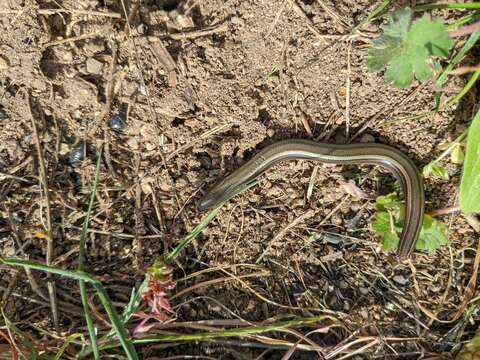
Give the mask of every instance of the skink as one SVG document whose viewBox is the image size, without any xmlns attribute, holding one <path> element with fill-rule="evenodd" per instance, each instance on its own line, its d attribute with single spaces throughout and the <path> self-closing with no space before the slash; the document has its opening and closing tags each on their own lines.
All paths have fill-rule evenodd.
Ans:
<svg viewBox="0 0 480 360">
<path fill-rule="evenodd" d="M 199 210 L 208 210 L 229 199 L 247 187 L 272 166 L 280 161 L 298 159 L 312 160 L 324 163 L 343 164 L 370 164 L 379 165 L 391 171 L 400 182 L 404 196 L 406 207 L 405 222 L 397 253 L 401 259 L 409 257 L 414 247 L 422 226 L 424 207 L 424 198 L 423 181 L 414 163 L 404 154 L 393 147 L 381 144 L 371 143 L 351 144 L 339 145 L 320 143 L 308 140 L 298 139 L 291 139 L 278 142 L 264 148 L 249 161 L 218 183 L 203 197 L 198 206 Z"/>
</svg>

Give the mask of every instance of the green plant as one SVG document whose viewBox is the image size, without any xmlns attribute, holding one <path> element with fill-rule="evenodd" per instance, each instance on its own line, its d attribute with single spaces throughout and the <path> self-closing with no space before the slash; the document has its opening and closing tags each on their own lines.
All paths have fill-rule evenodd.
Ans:
<svg viewBox="0 0 480 360">
<path fill-rule="evenodd" d="M 95 290 L 97 295 L 109 318 L 115 333 L 129 360 L 135 360 L 139 358 L 132 343 L 128 335 L 124 325 L 119 316 L 112 302 L 109 297 L 107 292 L 99 280 L 95 277 L 83 271 L 78 270 L 74 271 L 46 265 L 38 262 L 27 260 L 11 258 L 0 258 L 0 264 L 2 264 L 17 267 L 24 267 L 49 273 L 63 276 L 74 280 L 83 281 L 87 284 L 91 285 Z"/>
<path fill-rule="evenodd" d="M 480 111 L 478 111 L 469 129 L 468 134 L 466 151 L 462 178 L 460 188 L 460 206 L 463 212 L 480 212 Z"/>
<path fill-rule="evenodd" d="M 431 176 L 445 180 L 449 180 L 449 175 L 446 168 L 440 164 L 441 161 L 449 155 L 450 155 L 450 161 L 455 164 L 463 164 L 464 159 L 465 155 L 464 156 L 465 139 L 467 135 L 467 131 L 465 131 L 460 135 L 452 142 L 442 143 L 437 146 L 438 149 L 443 151 L 437 158 L 428 164 L 423 168 L 423 176 L 427 177 Z"/>
<path fill-rule="evenodd" d="M 386 250 L 394 250 L 398 245 L 401 233 L 403 228 L 405 216 L 405 207 L 404 203 L 400 201 L 395 193 L 384 196 L 380 196 L 376 199 L 375 207 L 377 211 L 375 220 L 372 226 L 373 230 L 383 238 L 383 245 Z M 416 243 L 416 249 L 421 250 L 433 251 L 448 243 L 447 232 L 446 226 L 441 222 L 426 214 L 424 214 L 422 228 L 418 239 Z"/>
<path fill-rule="evenodd" d="M 480 3 L 443 3 L 420 5 L 413 9 L 405 8 L 391 14 L 389 23 L 383 28 L 382 32 L 374 41 L 368 57 L 368 68 L 373 71 L 385 70 L 385 78 L 399 88 L 408 87 L 416 79 L 422 82 L 434 78 L 436 91 L 434 110 L 413 116 L 412 120 L 428 116 L 457 104 L 472 88 L 480 76 L 480 70 L 476 69 L 460 92 L 449 100 L 441 103 L 442 88 L 453 70 L 465 57 L 480 38 L 480 23 L 468 24 L 478 19 L 479 15 L 477 10 L 448 25 L 441 19 L 432 19 L 426 15 L 414 20 L 414 11 L 424 11 L 436 9 L 459 9 L 480 10 Z M 425 166 L 423 170 L 424 177 L 432 176 L 447 181 L 449 177 L 447 170 L 440 162 L 448 156 L 453 164 L 464 164 L 460 188 L 460 207 L 465 212 L 480 212 L 480 118 L 478 112 L 470 129 L 463 132 L 454 141 L 442 144 L 438 148 L 443 151 L 437 158 Z M 379 197 L 376 206 L 378 213 L 373 229 L 384 238 L 384 246 L 388 249 L 396 246 L 403 223 L 402 205 L 391 197 Z M 426 215 L 424 219 L 422 232 L 416 246 L 425 249 L 434 249 L 447 242 L 443 224 Z M 468 39 L 455 54 L 451 54 L 455 37 L 469 35 Z M 451 57 L 443 70 L 439 60 Z M 467 145 L 465 150 L 465 139 L 468 133 Z M 464 28 L 457 28 L 466 24 Z"/>
<path fill-rule="evenodd" d="M 374 42 L 369 52 L 368 61 L 368 69 L 376 71 L 386 68 L 385 77 L 393 82 L 399 88 L 410 86 L 415 77 L 422 82 L 431 78 L 434 71 L 439 69 L 439 65 L 435 58 L 447 57 L 452 46 L 453 42 L 447 31 L 445 25 L 440 21 L 432 20 L 427 15 L 413 22 L 413 11 L 408 7 L 392 14 L 391 22 L 383 28 L 383 32 Z"/>
</svg>

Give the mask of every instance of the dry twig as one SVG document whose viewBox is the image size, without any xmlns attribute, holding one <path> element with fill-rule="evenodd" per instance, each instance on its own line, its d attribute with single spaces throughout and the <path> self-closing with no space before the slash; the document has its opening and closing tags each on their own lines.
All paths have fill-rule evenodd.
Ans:
<svg viewBox="0 0 480 360">
<path fill-rule="evenodd" d="M 52 262 L 54 248 L 54 244 L 52 228 L 52 216 L 50 195 L 47 174 L 45 162 L 41 143 L 38 131 L 32 109 L 31 95 L 26 92 L 26 100 L 29 113 L 38 155 L 40 178 L 45 198 L 46 208 L 46 224 L 47 240 L 46 261 L 46 265 L 50 266 Z M 58 333 L 60 331 L 56 297 L 55 284 L 53 281 L 50 272 L 47 275 L 47 285 L 54 324 Z"/>
<path fill-rule="evenodd" d="M 86 10 L 71 10 L 59 8 L 57 9 L 41 9 L 35 10 L 35 13 L 39 15 L 50 15 L 62 13 L 68 13 L 74 15 L 82 15 L 95 16 L 104 17 L 117 18 L 121 18 L 121 14 L 113 12 L 106 12 Z M 20 10 L 1 10 L 0 15 L 9 15 L 20 14 L 26 10 L 22 9 Z"/>
</svg>

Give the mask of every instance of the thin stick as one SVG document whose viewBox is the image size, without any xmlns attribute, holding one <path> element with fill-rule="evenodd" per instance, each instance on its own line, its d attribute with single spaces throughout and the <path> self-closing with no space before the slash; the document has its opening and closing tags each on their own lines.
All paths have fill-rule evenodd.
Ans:
<svg viewBox="0 0 480 360">
<path fill-rule="evenodd" d="M 445 208 L 437 209 L 433 210 L 428 213 L 429 215 L 434 217 L 439 216 L 446 215 L 460 211 L 461 211 L 459 206 L 457 205 L 453 206 L 450 206 Z"/>
<path fill-rule="evenodd" d="M 308 29 L 315 35 L 324 43 L 325 43 L 325 38 L 328 37 L 320 33 L 315 27 L 313 23 L 304 12 L 301 8 L 296 2 L 295 0 L 289 0 L 292 5 L 294 10 L 297 14 L 303 18 Z"/>
<path fill-rule="evenodd" d="M 25 268 L 26 275 L 32 289 L 40 298 L 46 301 L 48 301 L 48 296 L 45 294 L 44 293 L 38 284 L 30 268 Z"/>
<path fill-rule="evenodd" d="M 450 36 L 455 37 L 460 37 L 474 33 L 476 31 L 480 30 L 480 21 L 478 21 L 478 22 L 458 28 L 459 29 L 449 31 Z"/>
<path fill-rule="evenodd" d="M 332 20 L 338 23 L 341 27 L 345 28 L 349 28 L 349 24 L 337 13 L 329 6 L 325 4 L 323 0 L 317 0 L 317 1 L 324 11 L 330 16 Z"/>
<path fill-rule="evenodd" d="M 207 138 L 212 135 L 218 132 L 228 128 L 232 126 L 234 124 L 230 123 L 226 123 L 224 124 L 209 130 L 195 138 L 194 140 L 180 147 L 171 153 L 167 155 L 165 160 L 168 162 L 170 160 L 179 153 L 191 147 L 202 140 Z"/>
<path fill-rule="evenodd" d="M 27 93 L 27 105 L 30 117 L 38 155 L 40 178 L 43 187 L 46 204 L 47 236 L 46 265 L 50 266 L 52 262 L 54 245 L 52 230 L 52 221 L 49 189 L 46 169 L 44 157 L 38 132 L 32 110 L 31 98 L 29 93 Z M 54 325 L 58 333 L 59 331 L 59 324 L 57 304 L 55 284 L 52 280 L 51 274 L 47 272 L 47 286 L 49 295 L 49 299 L 52 312 Z"/>
<path fill-rule="evenodd" d="M 475 72 L 479 70 L 480 70 L 480 65 L 476 65 L 478 66 L 469 66 L 461 67 L 451 71 L 449 74 L 449 75 L 456 76 L 460 76 L 469 73 Z"/>
<path fill-rule="evenodd" d="M 96 165 L 95 176 L 86 216 L 85 217 L 82 230 L 80 237 L 78 264 L 77 271 L 84 271 L 86 252 L 85 248 L 88 229 L 90 224 L 91 214 L 95 198 L 97 187 L 99 181 L 100 165 L 102 154 L 102 150 L 100 149 Z M 90 338 L 95 360 L 96 359 L 100 359 L 100 356 L 97 344 L 97 339 L 94 325 L 89 306 L 86 285 L 85 281 L 80 280 L 79 283 L 81 298 Z"/>
<path fill-rule="evenodd" d="M 88 11 L 90 10 L 79 10 L 57 9 L 40 9 L 35 12 L 40 15 L 51 15 L 61 13 L 69 13 L 73 15 L 86 15 L 106 17 L 115 18 L 121 18 L 121 14 L 112 12 Z M 25 10 L 4 10 L 0 11 L 0 15 L 10 15 L 22 13 Z"/>
<path fill-rule="evenodd" d="M 46 43 L 43 48 L 47 48 L 52 46 L 64 44 L 65 43 L 78 41 L 96 37 L 100 35 L 102 35 L 98 32 L 93 32 L 74 37 L 63 39 L 58 40 Z"/>
<path fill-rule="evenodd" d="M 255 262 L 257 264 L 259 263 L 268 252 L 274 244 L 278 242 L 284 235 L 289 229 L 297 225 L 303 221 L 314 216 L 316 212 L 317 211 L 311 210 L 310 210 L 299 216 L 296 218 L 279 232 L 274 237 L 268 244 L 263 253 L 259 256 Z"/>
<path fill-rule="evenodd" d="M 9 206 L 7 206 L 7 200 L 4 196 L 0 196 L 0 199 L 3 205 L 3 207 L 7 215 L 6 220 L 7 218 L 7 223 L 9 227 L 17 248 L 16 250 L 19 251 L 23 255 L 24 255 L 23 248 L 23 243 L 18 231 L 17 227 L 10 210 Z"/>
<path fill-rule="evenodd" d="M 205 36 L 228 31 L 228 24 L 226 23 L 221 24 L 221 25 L 208 28 L 200 30 L 196 30 L 187 32 L 175 33 L 168 34 L 169 37 L 175 40 L 179 40 L 192 39 Z"/>
<path fill-rule="evenodd" d="M 306 196 L 307 200 L 309 200 L 313 192 L 313 187 L 314 189 L 315 182 L 319 168 L 319 167 L 320 166 L 316 165 L 313 170 L 310 179 L 309 184 L 307 189 Z"/>
<path fill-rule="evenodd" d="M 5 307 L 7 302 L 9 298 L 12 294 L 14 289 L 17 284 L 20 275 L 20 271 L 16 271 L 10 281 L 8 286 L 4 291 L 0 304 L 1 307 Z"/>
<path fill-rule="evenodd" d="M 350 104 L 351 82 L 350 78 L 351 74 L 351 44 L 349 41 L 347 48 L 347 69 L 346 90 L 345 111 L 346 133 L 346 138 L 347 142 L 348 142 L 350 134 Z"/>
<path fill-rule="evenodd" d="M 276 15 L 276 16 L 267 33 L 264 37 L 266 39 L 268 39 L 273 31 L 280 18 L 284 11 L 289 0 L 284 0 L 281 6 Z M 290 4 L 291 6 L 291 1 Z"/>
</svg>

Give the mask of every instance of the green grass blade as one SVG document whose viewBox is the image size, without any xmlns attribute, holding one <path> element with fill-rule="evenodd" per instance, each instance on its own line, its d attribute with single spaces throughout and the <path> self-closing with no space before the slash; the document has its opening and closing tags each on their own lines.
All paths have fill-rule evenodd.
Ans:
<svg viewBox="0 0 480 360">
<path fill-rule="evenodd" d="M 136 291 L 133 287 L 131 296 L 129 302 L 125 308 L 121 316 L 121 320 L 123 324 L 126 324 L 134 313 L 137 312 L 142 300 L 141 296 L 144 292 L 148 291 L 148 276 L 146 276 L 142 283 Z M 115 334 L 113 329 L 108 333 L 101 339 L 105 339 Z"/>
<path fill-rule="evenodd" d="M 12 266 L 27 267 L 36 270 L 44 271 L 46 272 L 63 276 L 73 279 L 78 280 L 83 280 L 88 283 L 100 283 L 98 279 L 91 275 L 82 271 L 73 271 L 51 266 L 48 266 L 42 263 L 37 262 L 29 260 L 20 259 L 12 258 L 0 258 L 0 263 L 3 264 Z"/>
<path fill-rule="evenodd" d="M 90 222 L 91 214 L 95 200 L 96 191 L 99 180 L 100 166 L 102 151 L 100 149 L 96 164 L 95 176 L 89 203 L 80 238 L 79 246 L 78 269 L 80 271 L 84 271 L 85 257 L 86 250 L 85 249 L 86 239 Z M 85 281 L 80 280 L 79 283 L 81 298 L 88 330 L 91 344 L 95 360 L 100 360 L 100 353 L 97 344 L 97 338 L 94 323 L 91 315 Z"/>
<path fill-rule="evenodd" d="M 478 18 L 480 14 L 480 13 L 476 11 L 472 13 L 458 19 L 452 23 L 447 25 L 447 29 L 450 30 L 452 30 L 458 27 L 469 23 L 472 22 Z"/>
<path fill-rule="evenodd" d="M 83 334 L 79 333 L 75 333 L 70 335 L 66 338 L 66 339 L 64 343 L 57 353 L 54 358 L 54 360 L 61 360 L 64 353 L 69 344 L 74 340 L 78 338 L 84 338 Z"/>
<path fill-rule="evenodd" d="M 90 341 L 92 347 L 95 360 L 100 360 L 100 354 L 97 343 L 97 338 L 94 323 L 90 312 L 90 308 L 88 302 L 88 298 L 85 281 L 81 280 L 79 282 L 79 288 L 81 296 L 81 300 L 84 311 L 84 314 L 87 325 Z"/>
<path fill-rule="evenodd" d="M 201 223 L 194 228 L 188 235 L 184 237 L 180 243 L 166 256 L 165 261 L 168 263 L 173 261 L 180 253 L 187 246 L 195 239 L 212 220 L 216 217 L 218 213 L 225 203 L 234 197 L 244 192 L 250 188 L 256 185 L 262 180 L 257 179 L 251 183 L 244 186 L 234 193 L 225 201 L 218 205 L 210 211 L 204 219 L 202 219 Z"/>
<path fill-rule="evenodd" d="M 458 53 L 456 54 L 442 73 L 438 78 L 436 82 L 436 86 L 438 90 L 436 94 L 436 111 L 440 107 L 441 88 L 447 79 L 448 75 L 459 62 L 462 61 L 465 56 L 477 42 L 480 37 L 480 31 L 477 31 L 470 35 L 470 36 Z"/>
<path fill-rule="evenodd" d="M 116 334 L 119 339 L 119 343 L 123 346 L 125 352 L 129 360 L 138 360 L 138 356 L 132 343 L 128 338 L 128 334 L 107 293 L 98 279 L 91 275 L 82 271 L 72 271 L 50 266 L 29 260 L 5 258 L 0 258 L 0 264 L 6 264 L 4 265 L 27 267 L 33 269 L 64 276 L 72 279 L 85 281 L 86 283 L 90 283 L 95 289 L 100 300 L 108 315 Z"/>
<path fill-rule="evenodd" d="M 459 102 L 471 89 L 474 86 L 480 75 L 480 70 L 476 70 L 472 75 L 469 80 L 458 94 L 446 104 L 446 107 L 449 107 Z"/>
<path fill-rule="evenodd" d="M 124 324 L 120 318 L 111 301 L 106 291 L 100 283 L 95 283 L 97 284 L 93 284 L 97 292 L 97 294 L 105 309 L 107 313 L 121 345 L 126 353 L 129 360 L 137 360 L 139 359 L 134 346 L 130 340 L 127 331 L 124 326 Z"/>
<path fill-rule="evenodd" d="M 393 0 L 383 0 L 381 4 L 376 7 L 369 15 L 369 16 L 352 29 L 351 34 L 353 34 L 364 26 L 372 21 L 380 15 L 388 6 L 391 2 Z"/>
<path fill-rule="evenodd" d="M 163 342 L 190 341 L 196 341 L 206 339 L 224 337 L 232 337 L 250 335 L 265 333 L 291 327 L 312 324 L 325 320 L 331 320 L 337 323 L 337 319 L 327 315 L 323 315 L 321 316 L 297 319 L 266 325 L 252 326 L 241 328 L 229 329 L 216 331 L 188 334 L 164 335 L 160 335 L 145 337 L 135 340 L 135 343 L 149 343 L 162 341 Z M 339 322 L 337 326 L 341 326 Z"/>
<path fill-rule="evenodd" d="M 217 215 L 224 203 L 222 203 L 210 211 L 204 219 L 186 236 L 182 240 L 165 258 L 166 262 L 171 262 L 183 251 L 185 247 L 189 245 L 203 230 Z"/>
<path fill-rule="evenodd" d="M 322 321 L 329 320 L 332 322 L 333 326 L 343 327 L 343 325 L 334 317 L 326 315 L 304 318 L 263 325 L 259 325 L 215 331 L 186 334 L 165 334 L 145 337 L 132 340 L 135 344 L 158 343 L 188 341 L 200 341 L 213 338 L 234 337 L 253 335 L 258 334 L 275 331 L 296 326 L 300 326 L 314 324 Z M 100 345 L 101 349 L 108 349 L 117 347 L 120 345 L 118 341 L 113 341 Z M 86 349 L 79 354 L 79 358 L 83 358 L 87 356 L 91 353 L 91 350 Z"/>
<path fill-rule="evenodd" d="M 477 32 L 472 33 L 469 38 L 465 43 L 458 53 L 456 54 L 442 73 L 438 78 L 435 84 L 439 87 L 443 86 L 449 74 L 458 63 L 464 58 L 467 53 L 477 42 L 480 37 L 480 31 L 475 31 Z"/>
<path fill-rule="evenodd" d="M 414 6 L 414 11 L 425 11 L 437 9 L 455 9 L 472 10 L 476 10 L 480 9 L 480 3 L 435 3 L 433 4 L 429 4 L 419 5 L 415 7 Z"/>
</svg>

